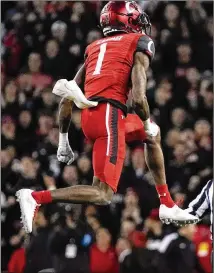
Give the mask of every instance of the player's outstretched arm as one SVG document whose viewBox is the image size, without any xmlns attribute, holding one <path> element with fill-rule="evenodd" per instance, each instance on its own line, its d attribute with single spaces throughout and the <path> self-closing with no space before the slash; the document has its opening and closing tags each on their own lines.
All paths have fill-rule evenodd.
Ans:
<svg viewBox="0 0 214 273">
<path fill-rule="evenodd" d="M 132 93 L 133 101 L 135 105 L 135 110 L 136 112 L 143 122 L 145 127 L 145 130 L 148 135 L 155 136 L 158 134 L 158 128 L 151 123 L 150 118 L 150 111 L 146 95 L 146 91 L 147 79 L 146 72 L 149 66 L 150 62 L 149 57 L 145 54 L 141 52 L 137 52 L 135 55 L 134 59 L 134 63 L 131 76 L 132 84 Z"/>
</svg>

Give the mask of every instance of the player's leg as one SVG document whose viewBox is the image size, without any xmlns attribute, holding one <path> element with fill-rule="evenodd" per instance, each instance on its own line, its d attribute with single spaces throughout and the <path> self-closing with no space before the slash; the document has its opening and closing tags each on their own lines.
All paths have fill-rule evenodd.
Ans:
<svg viewBox="0 0 214 273">
<path fill-rule="evenodd" d="M 117 109 L 108 104 L 105 108 L 102 106 L 99 111 L 94 110 L 85 110 L 86 115 L 83 118 L 82 127 L 85 134 L 88 138 L 96 139 L 93 148 L 93 161 L 94 177 L 92 186 L 82 185 L 78 185 L 49 191 L 33 192 L 32 195 L 38 204 L 42 204 L 52 202 L 90 203 L 94 203 L 102 205 L 106 205 L 110 203 L 114 192 L 117 188 L 118 183 L 122 169 L 123 163 L 125 156 L 125 144 L 124 121 L 121 115 L 119 115 L 120 110 Z M 96 130 L 92 129 L 96 123 Z M 99 122 L 101 126 L 97 126 Z M 105 116 L 107 111 L 107 117 Z M 90 113 L 93 111 L 93 114 Z"/>
<path fill-rule="evenodd" d="M 138 116 L 131 114 L 133 115 L 128 115 L 127 119 L 126 130 L 126 141 L 135 141 L 140 140 L 144 141 L 145 145 L 145 156 L 147 165 L 153 177 L 160 200 L 161 205 L 159 213 L 161 220 L 166 223 L 172 222 L 179 223 L 192 223 L 197 222 L 196 218 L 177 207 L 171 197 L 166 182 L 165 170 L 164 159 L 161 144 L 160 129 L 157 137 L 150 137 L 146 136 L 143 124 Z"/>
<path fill-rule="evenodd" d="M 109 185 L 102 182 L 96 177 L 94 177 L 92 186 L 82 185 L 73 186 L 54 190 L 50 191 L 49 190 L 36 192 L 28 189 L 23 189 L 18 191 L 16 195 L 20 204 L 21 212 L 21 216 L 23 225 L 27 233 L 32 232 L 32 226 L 33 222 L 34 214 L 38 206 L 45 204 L 54 202 L 79 203 L 79 204 L 86 203 L 91 203 L 101 205 L 106 205 L 110 204 L 113 194 L 114 193 L 112 189 Z"/>
<path fill-rule="evenodd" d="M 32 225 L 35 211 L 39 205 L 55 202 L 78 203 L 82 204 L 83 203 L 90 203 L 102 205 L 108 205 L 113 195 L 113 191 L 107 184 L 107 186 L 103 183 L 96 182 L 93 186 L 80 185 L 63 188 L 50 191 L 49 190 L 36 192 L 28 189 L 23 189 L 17 192 L 16 195 L 20 204 L 21 212 L 21 216 L 22 222 L 26 232 L 28 233 L 32 232 Z"/>
<path fill-rule="evenodd" d="M 164 159 L 162 150 L 161 146 L 160 129 L 157 137 L 151 137 L 147 136 L 144 129 L 144 125 L 140 118 L 135 114 L 128 114 L 125 122 L 126 134 L 126 142 L 139 141 L 144 141 L 145 145 L 145 157 L 147 165 L 151 173 L 155 183 L 158 194 L 159 194 L 160 202 L 168 207 L 173 207 L 174 203 L 170 195 L 166 182 Z"/>
<path fill-rule="evenodd" d="M 109 192 L 102 187 L 100 186 L 91 185 L 93 186 L 82 185 L 78 185 L 76 186 L 72 186 L 67 188 L 63 188 L 51 191 L 50 192 L 51 197 L 53 202 L 61 202 L 82 204 L 85 203 L 92 203 L 102 205 L 107 205 L 109 204 L 111 199 L 110 198 L 107 200 L 106 196 L 110 196 L 107 193 Z"/>
<path fill-rule="evenodd" d="M 111 203 L 112 197 L 114 193 L 114 192 L 110 186 L 104 182 L 105 180 L 104 178 L 102 181 L 96 176 L 94 176 L 92 186 L 82 185 L 78 185 L 50 191 L 51 196 L 51 200 L 54 202 L 78 203 L 82 204 L 85 203 L 91 203 L 99 205 L 107 205 Z M 35 193 L 32 193 L 33 196 L 37 195 L 36 191 Z M 96 146 L 95 144 L 93 150 L 97 147 Z M 37 203 L 40 201 L 41 202 L 39 199 Z"/>
<path fill-rule="evenodd" d="M 118 130 L 109 130 L 110 134 L 110 137 L 102 137 L 96 140 L 93 151 L 93 162 L 94 176 L 95 174 L 93 185 L 97 186 L 105 192 L 105 196 L 107 200 L 111 200 L 113 193 L 117 191 L 118 184 L 122 170 L 123 164 L 125 157 L 125 140 L 124 129 L 118 126 Z M 109 149 L 108 147 L 109 144 Z"/>
<path fill-rule="evenodd" d="M 164 162 L 164 158 L 161 146 L 161 142 L 160 131 L 156 137 L 152 137 L 148 136 L 144 142 L 145 144 L 145 157 L 147 165 L 150 171 L 155 182 L 156 188 L 157 191 L 160 199 L 160 202 L 168 207 L 173 207 L 175 204 L 171 197 L 170 193 L 169 193 L 167 184 L 166 183 L 165 166 Z"/>
<path fill-rule="evenodd" d="M 102 115 L 102 111 L 95 112 L 94 119 L 89 115 L 90 117 L 85 124 L 88 126 L 84 128 L 87 132 L 87 127 L 91 133 L 95 132 L 95 139 L 97 133 L 103 135 L 95 141 L 93 149 L 93 162 L 95 165 L 95 173 L 94 182 L 92 186 L 79 185 L 50 191 L 49 190 L 36 192 L 28 189 L 24 189 L 17 192 L 17 196 L 20 203 L 23 224 L 27 232 L 32 232 L 32 224 L 34 213 L 38 205 L 54 202 L 91 203 L 102 205 L 106 205 L 110 203 L 114 190 L 116 190 L 123 164 L 123 161 L 125 157 L 125 146 L 124 123 L 122 120 L 121 115 L 118 119 L 118 110 L 108 105 L 108 114 L 107 119 L 104 114 L 104 123 L 103 119 L 100 124 L 105 127 L 100 129 L 97 122 L 101 120 L 95 117 L 97 116 L 102 119 Z M 96 130 L 92 130 L 96 123 Z M 107 129 L 104 125 L 106 123 Z M 119 134 L 117 130 L 121 131 Z"/>
<path fill-rule="evenodd" d="M 93 178 L 93 182 L 92 186 L 99 188 L 103 193 L 104 197 L 105 200 L 109 203 L 111 202 L 114 192 L 111 187 L 107 184 L 103 182 L 101 182 L 99 178 L 95 176 Z M 98 202 L 98 203 L 95 204 L 103 205 Z"/>
</svg>

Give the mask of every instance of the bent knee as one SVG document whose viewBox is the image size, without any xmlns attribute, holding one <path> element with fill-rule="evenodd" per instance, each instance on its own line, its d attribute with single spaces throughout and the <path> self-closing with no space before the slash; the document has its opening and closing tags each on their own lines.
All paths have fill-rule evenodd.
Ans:
<svg viewBox="0 0 214 273">
<path fill-rule="evenodd" d="M 111 203 L 114 193 L 114 192 L 108 184 L 101 182 L 99 184 L 95 186 L 98 190 L 99 194 L 99 201 L 100 199 L 99 205 L 109 205 Z"/>
<path fill-rule="evenodd" d="M 101 190 L 101 193 L 102 197 L 101 197 L 103 202 L 107 205 L 111 204 L 111 203 L 113 196 L 114 193 L 112 189 L 110 187 L 108 191 L 105 191 Z"/>
</svg>

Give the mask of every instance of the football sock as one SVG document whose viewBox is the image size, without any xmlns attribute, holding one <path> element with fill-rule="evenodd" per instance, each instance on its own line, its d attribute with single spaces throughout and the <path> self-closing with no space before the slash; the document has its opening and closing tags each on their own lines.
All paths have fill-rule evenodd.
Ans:
<svg viewBox="0 0 214 273">
<path fill-rule="evenodd" d="M 49 190 L 45 190 L 45 191 L 32 192 L 32 196 L 36 201 L 39 204 L 44 204 L 51 203 L 52 201 L 51 192 Z"/>
<path fill-rule="evenodd" d="M 175 204 L 171 197 L 170 193 L 169 192 L 167 184 L 163 184 L 165 185 L 157 185 L 156 188 L 157 191 L 159 196 L 160 202 L 162 204 L 168 207 L 169 208 L 173 207 Z"/>
</svg>

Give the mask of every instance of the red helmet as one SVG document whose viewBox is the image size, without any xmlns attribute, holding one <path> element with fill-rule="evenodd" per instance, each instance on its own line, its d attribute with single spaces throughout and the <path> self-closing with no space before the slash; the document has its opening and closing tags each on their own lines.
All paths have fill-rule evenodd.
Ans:
<svg viewBox="0 0 214 273">
<path fill-rule="evenodd" d="M 100 19 L 100 24 L 103 32 L 105 36 L 109 35 L 109 34 L 117 32 L 134 33 L 142 33 L 143 30 L 147 35 L 147 28 L 151 33 L 151 24 L 148 15 L 142 11 L 140 6 L 134 1 L 111 1 L 105 5 L 101 12 Z"/>
</svg>

